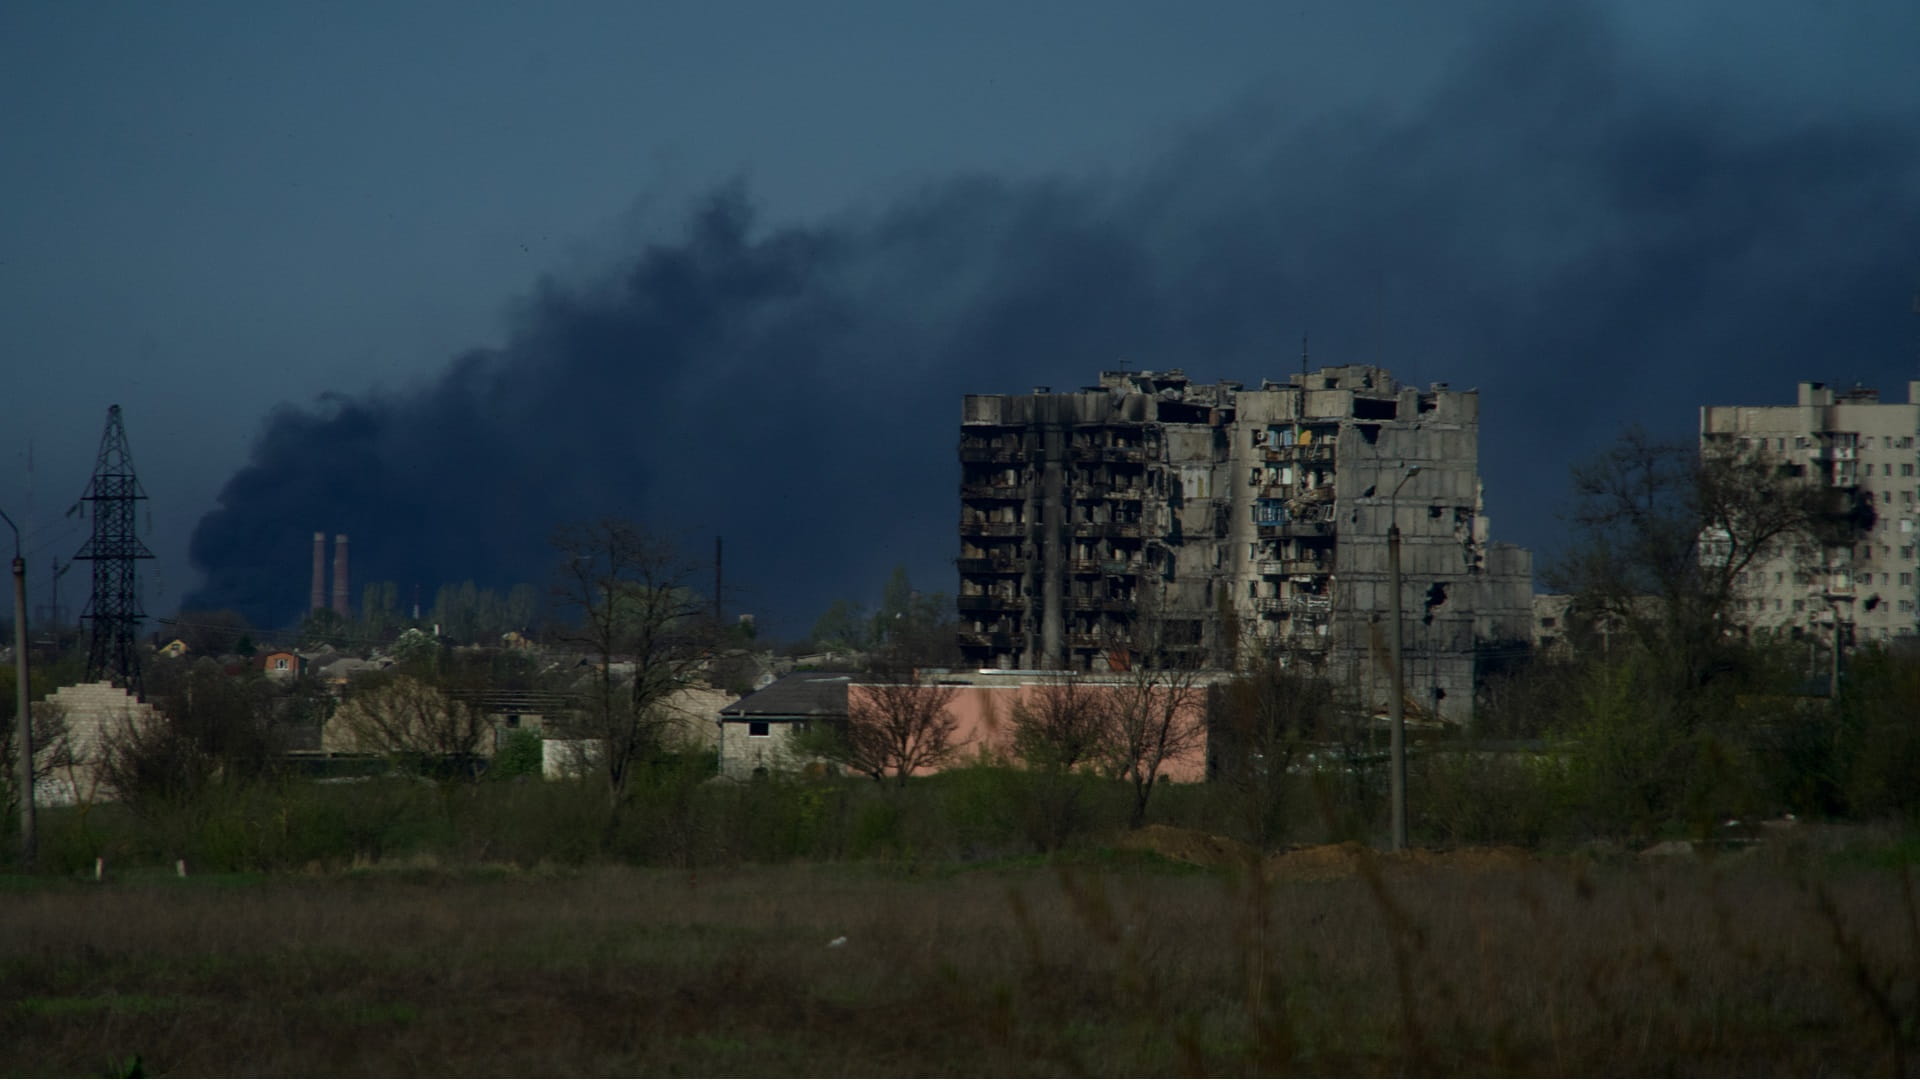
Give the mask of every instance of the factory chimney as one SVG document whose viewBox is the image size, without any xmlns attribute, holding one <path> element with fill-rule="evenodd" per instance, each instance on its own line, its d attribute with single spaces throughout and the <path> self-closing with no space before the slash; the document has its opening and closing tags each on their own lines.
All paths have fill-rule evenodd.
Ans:
<svg viewBox="0 0 1920 1080">
<path fill-rule="evenodd" d="M 325 558 L 326 536 L 324 532 L 315 532 L 313 536 L 312 569 L 309 610 L 316 610 L 325 606 L 327 601 L 325 574 Z"/>
<path fill-rule="evenodd" d="M 344 534 L 336 534 L 334 541 L 335 545 L 332 590 L 332 609 L 343 621 L 349 617 L 349 603 L 348 536 Z"/>
</svg>

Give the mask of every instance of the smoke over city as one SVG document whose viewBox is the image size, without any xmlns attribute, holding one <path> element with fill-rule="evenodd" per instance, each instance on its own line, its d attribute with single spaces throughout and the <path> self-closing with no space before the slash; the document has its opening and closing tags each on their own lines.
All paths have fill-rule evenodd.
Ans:
<svg viewBox="0 0 1920 1080">
<path fill-rule="evenodd" d="M 412 584 L 546 582 L 554 561 L 547 538 L 556 523 L 620 514 L 681 535 L 697 554 L 725 535 L 732 609 L 758 612 L 792 635 L 835 596 L 869 597 L 896 562 L 924 589 L 951 590 L 959 395 L 1087 385 L 1103 367 L 1183 367 L 1198 379 L 1282 377 L 1298 369 L 1303 331 L 1315 364 L 1380 363 L 1404 379 L 1482 390 L 1482 467 L 1498 538 L 1551 549 L 1568 463 L 1591 454 L 1630 421 L 1684 437 L 1699 403 L 1789 401 L 1797 379 L 1861 380 L 1901 397 L 1919 336 L 1909 301 L 1920 275 L 1920 116 L 1834 108 L 1788 120 L 1729 85 L 1661 77 L 1622 53 L 1597 20 L 1559 9 L 1509 26 L 1422 98 L 1327 110 L 1276 94 L 1250 96 L 1124 172 L 1040 181 L 967 176 L 925 183 L 886 204 L 804 224 L 762 220 L 748 185 L 724 184 L 596 282 L 543 282 L 516 305 L 505 343 L 461 355 L 428 384 L 280 408 L 193 537 L 191 555 L 206 584 L 185 603 L 286 623 L 303 611 L 312 532 L 351 534 L 355 581 Z"/>
</svg>

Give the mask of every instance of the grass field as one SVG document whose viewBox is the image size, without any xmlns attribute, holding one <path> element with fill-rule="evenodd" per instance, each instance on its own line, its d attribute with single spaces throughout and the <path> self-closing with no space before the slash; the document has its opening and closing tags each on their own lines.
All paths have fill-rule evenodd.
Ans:
<svg viewBox="0 0 1920 1080">
<path fill-rule="evenodd" d="M 1136 851 L 966 867 L 822 864 L 687 870 L 391 867 L 311 876 L 8 880 L 0 900 L 0 1072 L 110 1075 L 136 1064 L 147 1074 L 628 1074 L 1525 1073 L 1908 1074 L 1920 1058 L 1920 934 L 1908 864 L 1779 844 L 1720 860 L 1542 859 L 1496 850 L 1385 859 L 1350 848 L 1313 848 L 1250 866 L 1198 868 Z"/>
</svg>

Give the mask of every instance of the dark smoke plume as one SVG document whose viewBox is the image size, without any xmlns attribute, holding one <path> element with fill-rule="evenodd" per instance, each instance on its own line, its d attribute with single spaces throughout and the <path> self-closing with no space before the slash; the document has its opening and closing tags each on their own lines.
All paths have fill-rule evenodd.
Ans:
<svg viewBox="0 0 1920 1080">
<path fill-rule="evenodd" d="M 1040 182 L 968 177 L 926 186 L 879 210 L 783 229 L 757 221 L 745 190 L 726 186 L 695 207 L 679 236 L 646 246 L 596 288 L 542 284 L 521 307 L 506 345 L 460 357 L 433 383 L 408 393 L 347 396 L 278 411 L 193 537 L 192 557 L 207 583 L 187 604 L 288 621 L 303 600 L 308 536 L 318 528 L 352 535 L 356 580 L 545 582 L 553 560 L 545 541 L 554 523 L 614 513 L 689 532 L 694 551 L 724 533 L 737 608 L 774 616 L 792 634 L 835 596 L 867 596 L 899 561 L 922 588 L 951 590 L 959 395 L 1085 385 L 1103 368 L 1184 366 L 1197 377 L 1256 380 L 1297 370 L 1300 331 L 1312 329 L 1314 363 L 1379 362 L 1407 379 L 1481 388 L 1483 471 L 1499 537 L 1552 548 L 1567 468 L 1632 420 L 1683 436 L 1698 404 L 1789 401 L 1797 379 L 1877 379 L 1898 398 L 1913 357 L 1908 299 L 1920 268 L 1920 149 L 1915 115 L 1841 111 L 1785 126 L 1730 87 L 1668 81 L 1635 66 L 1595 20 L 1560 9 L 1509 27 L 1420 103 L 1304 118 L 1278 102 L 1247 101 L 1126 176 Z"/>
</svg>

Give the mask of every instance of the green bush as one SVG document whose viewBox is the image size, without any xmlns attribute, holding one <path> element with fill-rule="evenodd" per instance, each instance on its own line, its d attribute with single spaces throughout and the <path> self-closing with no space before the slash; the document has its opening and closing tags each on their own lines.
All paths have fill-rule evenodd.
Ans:
<svg viewBox="0 0 1920 1080">
<path fill-rule="evenodd" d="M 543 771 L 543 739 L 537 732 L 524 729 L 516 729 L 508 732 L 496 752 L 487 771 L 488 777 L 498 779 L 511 779 L 524 777 L 539 778 Z"/>
</svg>

